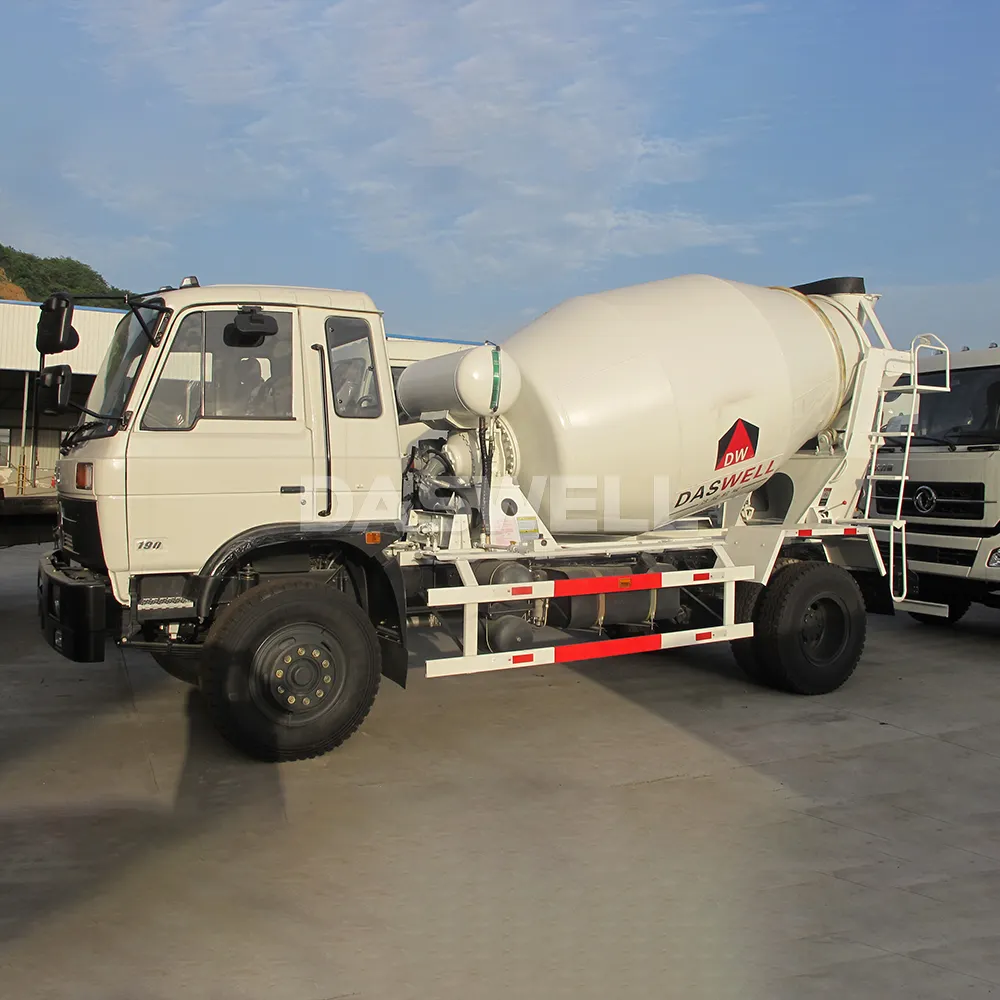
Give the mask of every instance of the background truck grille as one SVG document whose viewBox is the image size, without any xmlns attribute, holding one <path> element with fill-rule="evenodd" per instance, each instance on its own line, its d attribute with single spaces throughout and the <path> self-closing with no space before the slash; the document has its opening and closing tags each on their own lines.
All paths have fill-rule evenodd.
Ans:
<svg viewBox="0 0 1000 1000">
<path fill-rule="evenodd" d="M 907 561 L 967 567 L 973 566 L 977 553 L 975 549 L 959 549 L 934 546 L 913 544 L 908 541 L 906 547 Z M 883 559 L 888 569 L 889 546 L 887 542 L 880 541 L 879 546 Z M 901 547 L 897 544 L 895 548 L 895 557 L 897 565 L 901 554 Z"/>
<path fill-rule="evenodd" d="M 959 482 L 923 482 L 916 480 L 905 483 L 902 512 L 903 518 L 944 518 L 981 521 L 985 516 L 985 485 L 981 483 Z M 899 494 L 899 483 L 890 481 L 875 481 L 875 511 L 881 515 L 894 515 Z M 921 497 L 916 496 L 923 487 L 933 491 L 933 509 L 918 509 L 917 500 L 931 498 L 926 489 Z"/>
</svg>

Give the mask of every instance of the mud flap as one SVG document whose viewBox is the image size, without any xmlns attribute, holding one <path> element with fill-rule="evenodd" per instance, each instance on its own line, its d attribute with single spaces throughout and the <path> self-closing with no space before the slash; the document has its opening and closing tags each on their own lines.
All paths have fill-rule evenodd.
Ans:
<svg viewBox="0 0 1000 1000">
<path fill-rule="evenodd" d="M 849 571 L 858 584 L 863 596 L 867 613 L 894 616 L 898 605 L 893 601 L 888 573 L 884 575 L 874 570 L 865 570 L 851 569 Z"/>
</svg>

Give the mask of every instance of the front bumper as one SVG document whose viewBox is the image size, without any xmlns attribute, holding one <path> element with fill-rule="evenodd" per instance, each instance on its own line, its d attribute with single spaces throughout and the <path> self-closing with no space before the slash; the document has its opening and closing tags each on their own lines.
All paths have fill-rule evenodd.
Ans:
<svg viewBox="0 0 1000 1000">
<path fill-rule="evenodd" d="M 58 550 L 41 556 L 38 571 L 38 612 L 42 629 L 48 644 L 68 659 L 77 662 L 95 663 L 104 661 L 108 622 L 107 609 L 108 585 L 104 578 L 93 572 L 78 566 L 71 566 Z"/>
</svg>

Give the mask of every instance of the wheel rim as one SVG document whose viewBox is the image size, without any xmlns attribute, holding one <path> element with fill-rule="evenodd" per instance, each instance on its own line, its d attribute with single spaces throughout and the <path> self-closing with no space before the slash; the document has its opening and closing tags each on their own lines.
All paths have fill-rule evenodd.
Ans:
<svg viewBox="0 0 1000 1000">
<path fill-rule="evenodd" d="M 848 644 L 850 635 L 850 617 L 844 602 L 834 595 L 828 594 L 817 597 L 807 608 L 803 616 L 799 632 L 799 642 L 805 656 L 816 666 L 825 666 L 838 658 Z"/>
<path fill-rule="evenodd" d="M 271 635 L 259 646 L 252 659 L 250 673 L 250 694 L 256 706 L 270 718 L 286 726 L 302 726 L 331 711 L 336 705 L 345 685 L 347 656 L 335 634 L 314 624 L 301 623 L 284 627 Z"/>
</svg>

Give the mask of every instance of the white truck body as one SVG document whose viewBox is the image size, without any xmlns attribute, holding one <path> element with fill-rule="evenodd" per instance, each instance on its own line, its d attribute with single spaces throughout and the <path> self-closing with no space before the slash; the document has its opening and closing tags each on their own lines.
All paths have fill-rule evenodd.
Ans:
<svg viewBox="0 0 1000 1000">
<path fill-rule="evenodd" d="M 78 662 L 102 661 L 106 639 L 151 652 L 168 671 L 200 684 L 220 731 L 246 752 L 267 759 L 299 759 L 332 750 L 361 724 L 383 675 L 405 686 L 408 627 L 418 621 L 446 629 L 457 652 L 425 664 L 430 676 L 513 668 L 726 641 L 751 679 L 785 691 L 816 695 L 840 687 L 856 668 L 863 647 L 866 610 L 891 614 L 907 595 L 897 551 L 891 547 L 889 574 L 857 501 L 871 474 L 886 389 L 915 371 L 921 350 L 947 351 L 929 336 L 900 351 L 891 346 L 860 278 L 768 289 L 701 276 L 686 276 L 570 300 L 495 346 L 432 345 L 394 374 L 403 346 L 386 338 L 380 311 L 364 293 L 284 287 L 210 286 L 189 282 L 132 301 L 88 402 L 89 417 L 65 440 L 59 469 L 60 523 L 57 547 L 39 563 L 39 615 L 49 644 Z M 42 306 L 38 349 L 52 355 L 73 341 L 71 300 L 57 296 Z M 53 365 L 41 377 L 42 406 L 58 413 L 71 373 Z M 696 517 L 722 502 L 722 526 L 700 527 Z M 905 533 L 904 522 L 891 520 L 893 546 Z"/>
</svg>

